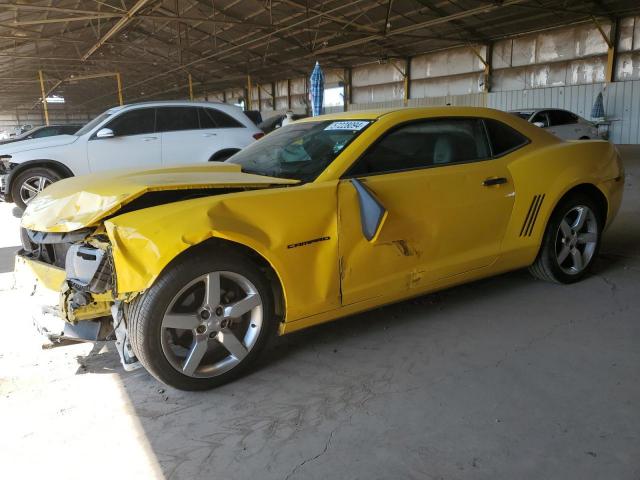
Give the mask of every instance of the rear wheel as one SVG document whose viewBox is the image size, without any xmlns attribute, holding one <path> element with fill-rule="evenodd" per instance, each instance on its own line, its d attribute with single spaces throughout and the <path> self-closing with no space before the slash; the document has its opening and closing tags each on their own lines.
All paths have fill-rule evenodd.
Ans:
<svg viewBox="0 0 640 480">
<path fill-rule="evenodd" d="M 183 390 L 202 390 L 212 388 L 234 379 L 249 367 L 265 344 L 275 325 L 275 316 L 270 288 L 263 274 L 251 261 L 231 250 L 212 254 L 199 253 L 172 267 L 160 277 L 152 287 L 128 307 L 129 333 L 135 354 L 148 371 L 162 382 Z"/>
<path fill-rule="evenodd" d="M 577 194 L 569 197 L 558 205 L 554 211 L 547 226 L 540 252 L 535 262 L 529 269 L 534 276 L 543 280 L 559 283 L 572 283 L 580 280 L 586 275 L 593 261 L 599 250 L 603 224 L 603 217 L 596 203 L 588 196 L 581 194 Z"/>
<path fill-rule="evenodd" d="M 61 177 L 57 172 L 45 167 L 37 167 L 27 169 L 19 173 L 13 180 L 11 186 L 11 195 L 13 200 L 20 209 L 25 209 L 27 204 L 39 193 L 45 188 L 51 184 L 61 179 Z"/>
</svg>

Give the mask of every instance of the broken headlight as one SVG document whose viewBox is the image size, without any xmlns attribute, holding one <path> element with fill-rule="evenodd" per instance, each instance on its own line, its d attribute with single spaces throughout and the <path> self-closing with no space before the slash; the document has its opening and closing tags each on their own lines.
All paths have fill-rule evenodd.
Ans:
<svg viewBox="0 0 640 480">
<path fill-rule="evenodd" d="M 109 250 L 100 249 L 87 244 L 78 243 L 71 246 L 66 254 L 65 268 L 67 280 L 72 288 L 78 291 L 96 293 L 103 293 L 113 287 L 113 267 Z"/>
</svg>

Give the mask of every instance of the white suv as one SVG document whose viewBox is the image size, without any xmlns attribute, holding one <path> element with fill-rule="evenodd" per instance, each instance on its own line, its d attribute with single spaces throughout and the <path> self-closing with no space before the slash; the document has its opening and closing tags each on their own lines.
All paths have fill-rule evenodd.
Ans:
<svg viewBox="0 0 640 480">
<path fill-rule="evenodd" d="M 103 113 L 72 135 L 61 135 L 39 139 L 28 140 L 0 146 L 0 197 L 6 201 L 14 201 L 21 209 L 44 187 L 62 178 L 120 168 L 154 167 L 212 161 L 222 161 L 264 135 L 239 108 L 227 104 L 203 102 L 170 101 L 139 103 L 112 108 Z"/>
</svg>

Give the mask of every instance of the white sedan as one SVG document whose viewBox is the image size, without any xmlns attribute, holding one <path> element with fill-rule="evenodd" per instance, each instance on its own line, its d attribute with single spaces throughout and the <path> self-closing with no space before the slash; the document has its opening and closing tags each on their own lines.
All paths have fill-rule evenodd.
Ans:
<svg viewBox="0 0 640 480">
<path fill-rule="evenodd" d="M 72 135 L 63 135 L 22 141 L 0 146 L 0 199 L 15 202 L 21 209 L 45 187 L 62 178 L 123 168 L 153 168 L 163 166 L 225 160 L 238 151 L 264 135 L 238 107 L 220 103 L 177 101 L 148 102 L 115 107 L 104 112 Z"/>
<path fill-rule="evenodd" d="M 569 111 L 561 109 L 541 109 L 535 110 L 523 110 L 511 111 L 512 114 L 516 115 L 564 140 L 604 139 L 599 133 L 597 125 Z"/>
</svg>

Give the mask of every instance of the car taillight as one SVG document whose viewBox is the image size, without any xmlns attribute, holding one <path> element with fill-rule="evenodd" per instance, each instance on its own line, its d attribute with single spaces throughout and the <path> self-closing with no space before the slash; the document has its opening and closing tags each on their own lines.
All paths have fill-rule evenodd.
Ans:
<svg viewBox="0 0 640 480">
<path fill-rule="evenodd" d="M 265 134 L 263 132 L 260 132 L 253 134 L 253 138 L 257 140 L 263 137 L 264 137 Z"/>
</svg>

